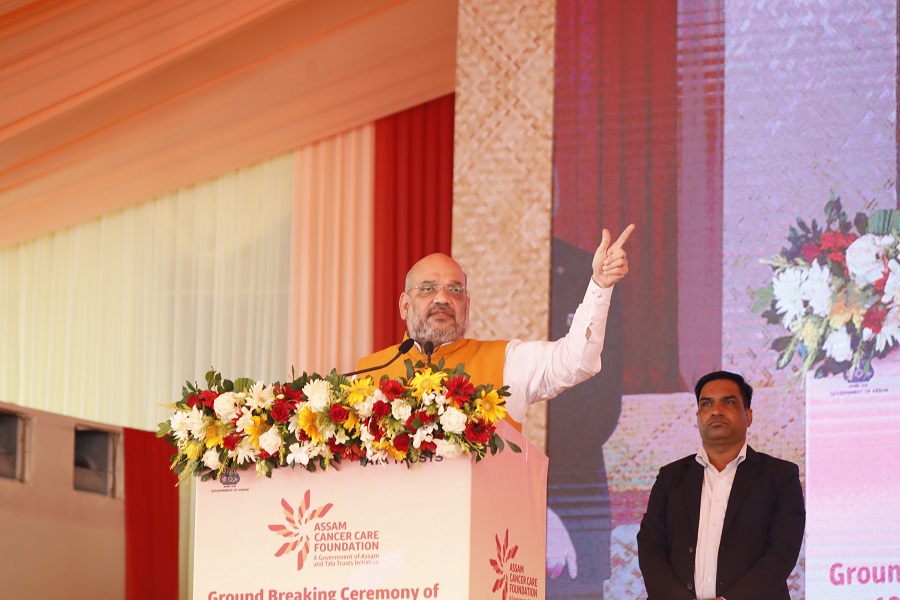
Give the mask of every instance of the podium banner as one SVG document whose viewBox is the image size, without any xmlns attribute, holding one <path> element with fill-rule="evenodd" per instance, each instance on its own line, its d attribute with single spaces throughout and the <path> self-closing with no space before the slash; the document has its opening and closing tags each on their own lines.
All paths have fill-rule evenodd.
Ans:
<svg viewBox="0 0 900 600">
<path fill-rule="evenodd" d="M 523 448 L 521 454 L 507 450 L 477 462 L 467 457 L 439 458 L 412 464 L 391 461 L 383 464 L 342 463 L 320 473 L 287 468 L 275 469 L 271 478 L 258 478 L 252 469 L 197 484 L 195 506 L 194 598 L 208 600 L 360 600 L 442 598 L 450 600 L 523 599 L 545 598 L 546 496 L 547 458 L 505 423 L 497 431 Z"/>
<path fill-rule="evenodd" d="M 900 369 L 884 362 L 876 365 L 876 375 L 865 382 L 849 382 L 840 377 L 816 379 L 810 374 L 807 378 L 807 454 L 806 501 L 807 510 L 806 587 L 808 597 L 855 600 L 897 600 L 900 596 L 900 480 L 897 473 L 896 460 L 900 452 Z"/>
</svg>

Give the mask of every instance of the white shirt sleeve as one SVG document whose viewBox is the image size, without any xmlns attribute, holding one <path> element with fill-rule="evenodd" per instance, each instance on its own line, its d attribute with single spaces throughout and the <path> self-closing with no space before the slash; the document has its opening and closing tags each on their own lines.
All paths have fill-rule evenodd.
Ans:
<svg viewBox="0 0 900 600">
<path fill-rule="evenodd" d="M 506 406 L 511 418 L 518 422 L 523 421 L 527 407 L 536 402 L 547 400 L 596 374 L 601 369 L 601 359 L 612 288 L 602 288 L 591 280 L 583 300 L 574 314 L 569 332 L 562 338 L 554 342 L 511 340 L 506 347 L 503 384 L 509 386 L 510 396 L 507 400 Z"/>
</svg>

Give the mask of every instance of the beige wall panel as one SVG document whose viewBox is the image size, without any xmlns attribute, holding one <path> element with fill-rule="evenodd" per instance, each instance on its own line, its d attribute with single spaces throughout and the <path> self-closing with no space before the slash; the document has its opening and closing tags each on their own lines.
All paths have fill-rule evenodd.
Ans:
<svg viewBox="0 0 900 600">
<path fill-rule="evenodd" d="M 548 0 L 536 2 L 460 0 L 458 16 L 453 228 L 453 253 L 468 274 L 472 307 L 470 336 L 483 339 L 547 339 L 549 324 L 549 280 L 552 186 L 553 55 L 555 24 L 555 1 Z M 546 408 L 542 404 L 529 410 L 524 433 L 542 448 L 546 435 Z"/>
</svg>

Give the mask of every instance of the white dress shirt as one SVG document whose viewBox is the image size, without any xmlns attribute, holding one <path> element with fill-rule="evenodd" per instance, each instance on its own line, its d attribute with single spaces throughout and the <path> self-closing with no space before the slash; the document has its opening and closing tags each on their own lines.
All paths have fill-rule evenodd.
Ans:
<svg viewBox="0 0 900 600">
<path fill-rule="evenodd" d="M 704 477 L 701 496 L 700 514 L 695 559 L 695 586 L 697 598 L 701 600 L 711 600 L 716 598 L 716 584 L 718 551 L 720 545 L 727 505 L 738 465 L 746 459 L 747 445 L 746 440 L 737 457 L 733 460 L 720 472 L 710 462 L 706 451 L 702 446 L 696 457 L 697 462 L 704 467 Z"/>
<path fill-rule="evenodd" d="M 503 384 L 509 386 L 510 396 L 506 400 L 506 407 L 512 419 L 520 423 L 524 420 L 526 409 L 533 403 L 550 399 L 567 389 L 595 375 L 601 369 L 601 357 L 610 302 L 613 288 L 601 288 L 591 279 L 583 300 L 575 312 L 568 334 L 555 342 L 511 340 L 506 347 L 503 377 Z"/>
</svg>

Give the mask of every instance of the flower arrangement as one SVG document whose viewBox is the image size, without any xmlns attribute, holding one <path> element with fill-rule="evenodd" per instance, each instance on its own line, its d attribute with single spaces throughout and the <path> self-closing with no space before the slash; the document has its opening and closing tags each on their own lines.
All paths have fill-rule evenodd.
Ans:
<svg viewBox="0 0 900 600">
<path fill-rule="evenodd" d="M 808 224 L 800 219 L 789 229 L 788 239 L 789 245 L 771 259 L 762 262 L 771 266 L 773 272 L 772 283 L 755 291 L 754 312 L 761 312 L 769 323 L 782 325 L 789 333 L 772 341 L 772 348 L 778 352 L 777 368 L 787 368 L 795 355 L 801 359 L 800 374 L 804 373 L 816 366 L 816 378 L 841 373 L 850 381 L 866 381 L 873 375 L 872 359 L 885 357 L 900 341 L 900 212 L 893 210 L 876 210 L 869 216 L 859 212 L 851 222 L 843 209 L 840 198 L 833 195 L 824 208 L 825 225 L 822 229 L 815 220 Z"/>
<path fill-rule="evenodd" d="M 513 442 L 504 442 L 496 432 L 496 423 L 507 415 L 504 397 L 509 395 L 507 388 L 494 389 L 491 385 L 474 386 L 461 364 L 452 370 L 444 368 L 443 361 L 436 365 L 415 364 L 406 359 L 407 377 L 392 379 L 385 376 L 377 383 L 370 376 L 351 380 L 333 370 L 327 377 L 305 373 L 288 383 L 267 384 L 246 378 L 227 380 L 214 368 L 206 374 L 207 389 L 201 390 L 196 383 L 187 382 L 170 418 L 158 425 L 157 437 L 163 437 L 176 448 L 171 467 L 182 478 L 193 474 L 205 480 L 254 466 L 258 475 L 271 476 L 272 469 L 289 466 L 314 471 L 346 459 L 364 464 L 393 460 L 414 462 L 435 457 L 451 458 L 464 454 L 479 460 L 508 446 L 514 451 L 521 451 Z"/>
</svg>

